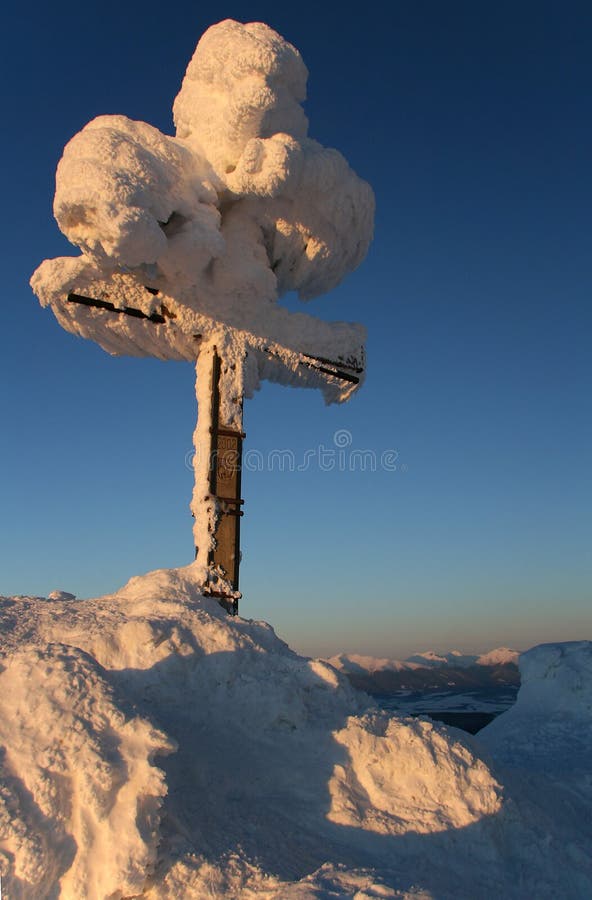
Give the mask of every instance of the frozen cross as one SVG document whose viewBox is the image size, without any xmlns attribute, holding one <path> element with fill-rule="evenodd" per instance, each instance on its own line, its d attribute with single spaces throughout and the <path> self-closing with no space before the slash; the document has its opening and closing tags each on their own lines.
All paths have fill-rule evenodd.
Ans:
<svg viewBox="0 0 592 900">
<path fill-rule="evenodd" d="M 364 377 L 364 329 L 359 325 L 324 321 L 280 307 L 276 299 L 288 290 L 296 290 L 305 298 L 329 289 L 362 260 L 371 237 L 373 200 L 370 188 L 355 175 L 336 151 L 326 150 L 306 137 L 306 121 L 300 108 L 307 73 L 297 51 L 265 25 L 226 21 L 209 29 L 199 43 L 174 106 L 178 137 L 167 137 L 150 126 L 115 115 L 94 120 L 70 142 L 59 165 L 54 210 L 61 228 L 83 251 L 80 257 L 44 261 L 31 280 L 41 304 L 50 306 L 62 326 L 74 334 L 94 340 L 109 353 L 189 361 L 195 364 L 198 419 L 195 435 L 193 510 L 197 573 L 205 592 L 217 597 L 229 612 L 237 612 L 241 506 L 240 487 L 243 431 L 243 401 L 266 379 L 289 385 L 320 388 L 327 402 L 346 401 Z"/>
</svg>

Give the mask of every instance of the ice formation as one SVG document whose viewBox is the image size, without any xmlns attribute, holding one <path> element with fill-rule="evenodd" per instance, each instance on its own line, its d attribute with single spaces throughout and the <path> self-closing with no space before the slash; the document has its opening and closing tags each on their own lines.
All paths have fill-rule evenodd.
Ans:
<svg viewBox="0 0 592 900">
<path fill-rule="evenodd" d="M 45 260 L 30 282 L 43 305 L 50 305 L 64 328 L 98 341 L 107 351 L 195 361 L 201 341 L 229 328 L 242 334 L 257 360 L 247 392 L 255 388 L 258 377 L 322 386 L 328 400 L 344 399 L 352 387 L 320 380 L 291 356 L 309 353 L 334 358 L 359 354 L 364 337 L 362 326 L 323 323 L 302 314 L 290 315 L 275 303 L 285 292 L 296 291 L 304 300 L 330 290 L 363 260 L 372 236 L 374 201 L 370 186 L 355 174 L 341 155 L 307 137 L 308 124 L 300 102 L 305 98 L 307 71 L 297 50 L 264 24 L 225 21 L 210 28 L 199 42 L 174 105 L 177 137 L 166 136 L 148 124 L 117 116 L 99 116 L 68 143 L 57 170 L 54 212 L 62 232 L 83 251 L 79 257 Z M 66 301 L 69 294 L 93 296 L 121 311 L 127 306 L 153 319 L 112 314 Z"/>
<path fill-rule="evenodd" d="M 416 719 L 382 713 L 327 663 L 299 657 L 264 623 L 228 617 L 212 599 L 201 596 L 191 567 L 136 577 L 115 594 L 92 600 L 0 598 L 0 871 L 10 900 L 116 900 L 131 896 L 157 900 L 220 898 L 230 900 L 325 900 L 329 897 L 459 900 L 490 897 L 580 900 L 592 894 L 589 758 L 592 737 L 590 642 L 537 648 L 523 658 L 524 686 L 514 711 L 504 714 L 476 738 L 423 718 Z M 558 739 L 548 743 L 544 728 Z"/>
<path fill-rule="evenodd" d="M 197 367 L 197 392 L 201 410 L 208 409 L 213 351 L 223 358 L 220 391 L 226 407 L 224 425 L 242 431 L 242 399 L 256 391 L 261 379 L 320 389 L 328 403 L 346 401 L 363 380 L 365 331 L 361 325 L 321 321 L 304 314 L 291 314 L 276 301 L 291 290 L 305 300 L 331 290 L 364 259 L 372 236 L 374 203 L 372 191 L 336 150 L 327 149 L 308 137 L 308 124 L 302 108 L 308 73 L 297 50 L 265 24 L 226 21 L 209 28 L 198 44 L 174 104 L 176 137 L 167 136 L 148 124 L 114 114 L 97 117 L 69 142 L 57 169 L 54 214 L 63 233 L 82 251 L 80 256 L 45 260 L 30 281 L 43 306 L 50 306 L 63 328 L 99 343 L 109 353 L 192 361 Z M 204 580 L 208 577 L 206 559 L 214 547 L 218 508 L 209 495 L 204 459 L 208 454 L 211 418 L 200 413 L 196 439 L 195 491 L 193 495 L 194 537 Z"/>
<path fill-rule="evenodd" d="M 307 71 L 296 49 L 263 23 L 242 24 L 229 20 L 209 28 L 199 42 L 174 105 L 177 137 L 165 136 L 152 126 L 120 116 L 101 116 L 89 123 L 67 146 L 58 168 L 54 212 L 60 228 L 102 275 L 118 269 L 138 272 L 140 285 L 145 281 L 169 290 L 186 305 L 199 312 L 202 293 L 215 303 L 266 305 L 288 291 L 296 291 L 305 299 L 328 291 L 364 259 L 372 234 L 373 198 L 369 186 L 355 175 L 337 150 L 326 149 L 307 136 L 308 124 L 301 105 L 306 95 Z M 52 302 L 55 275 L 60 281 L 65 261 L 47 261 L 35 281 L 43 302 Z"/>
</svg>

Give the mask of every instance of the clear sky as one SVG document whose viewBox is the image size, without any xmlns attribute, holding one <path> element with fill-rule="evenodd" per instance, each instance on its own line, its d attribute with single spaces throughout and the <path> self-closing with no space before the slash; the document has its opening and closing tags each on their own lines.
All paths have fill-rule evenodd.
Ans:
<svg viewBox="0 0 592 900">
<path fill-rule="evenodd" d="M 192 560 L 189 455 L 196 411 L 191 365 L 109 357 L 96 346 L 63 332 L 49 311 L 40 309 L 27 281 L 42 258 L 74 253 L 50 214 L 55 168 L 65 142 L 96 114 L 121 113 L 172 133 L 171 105 L 195 45 L 205 28 L 224 18 L 265 21 L 298 47 L 310 71 L 307 111 L 311 136 L 340 150 L 377 196 L 376 239 L 365 263 L 336 290 L 307 307 L 315 316 L 364 322 L 368 329 L 368 380 L 362 391 L 346 406 L 325 408 L 319 394 L 267 385 L 246 407 L 245 426 L 251 463 L 244 475 L 242 615 L 266 619 L 296 648 L 316 655 L 344 651 L 398 656 L 429 647 L 481 650 L 502 644 L 523 648 L 542 641 L 591 638 L 592 530 L 591 303 L 592 11 L 588 2 L 400 2 L 358 5 L 354 15 L 341 3 L 200 3 L 127 0 L 101 3 L 13 4 L 3 15 L 2 181 L 3 313 L 0 334 L 0 593 L 41 593 L 61 588 L 86 597 L 113 590 L 135 574 Z M 377 471 L 350 471 L 351 449 L 373 452 Z M 272 450 L 292 450 L 297 471 L 281 471 Z M 324 456 L 344 430 L 345 455 Z"/>
</svg>

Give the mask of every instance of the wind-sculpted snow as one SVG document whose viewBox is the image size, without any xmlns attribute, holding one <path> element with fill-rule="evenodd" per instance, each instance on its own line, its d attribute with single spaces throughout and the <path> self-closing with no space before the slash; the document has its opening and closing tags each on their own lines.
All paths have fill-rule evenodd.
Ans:
<svg viewBox="0 0 592 900">
<path fill-rule="evenodd" d="M 132 269 L 158 261 L 161 268 L 172 281 L 180 274 L 191 283 L 214 257 L 222 255 L 224 243 L 219 230 L 220 222 L 216 191 L 204 175 L 208 169 L 190 149 L 145 123 L 132 121 L 122 116 L 108 115 L 95 118 L 67 144 L 57 170 L 54 214 L 63 233 L 98 265 L 110 270 L 117 266 Z M 169 240 L 163 226 L 175 212 L 180 224 Z M 176 264 L 182 249 L 183 260 L 178 273 Z"/>
<path fill-rule="evenodd" d="M 589 773 L 592 756 L 592 641 L 581 641 L 536 646 L 519 657 L 521 685 L 515 706 L 481 732 L 481 739 L 505 762 L 513 766 L 541 770 L 569 772 L 577 778 L 576 769 Z"/>
<path fill-rule="evenodd" d="M 135 578 L 113 595 L 91 600 L 20 597 L 0 600 L 0 862 L 6 896 L 23 900 L 120 900 L 125 897 L 246 900 L 324 900 L 338 898 L 417 897 L 462 900 L 490 897 L 580 898 L 591 894 L 592 875 L 586 851 L 591 835 L 585 804 L 558 792 L 559 777 L 539 778 L 532 791 L 527 778 L 514 779 L 493 746 L 490 760 L 478 740 L 429 720 L 392 716 L 380 711 L 327 662 L 298 657 L 266 623 L 228 617 L 214 600 L 200 596 L 192 566 Z M 565 657 L 557 650 L 554 681 L 572 694 L 572 706 L 578 709 L 578 679 L 560 674 Z M 586 644 L 568 651 L 571 670 L 585 675 Z M 525 753 L 527 726 L 515 717 L 512 732 Z M 586 715 L 568 717 L 573 732 L 586 727 Z M 549 797 L 563 801 L 553 819 Z"/>
<path fill-rule="evenodd" d="M 328 816 L 334 822 L 384 834 L 398 834 L 408 832 L 426 833 L 463 827 L 500 811 L 502 790 L 485 764 L 474 755 L 458 732 L 456 741 L 428 720 L 396 718 L 382 713 L 372 713 L 361 718 L 349 719 L 345 728 L 335 734 L 335 740 L 348 749 L 348 765 L 336 767 L 329 785 L 332 801 Z"/>
<path fill-rule="evenodd" d="M 308 124 L 301 105 L 306 93 L 307 72 L 298 51 L 265 24 L 225 21 L 211 27 L 200 40 L 174 105 L 177 137 L 166 136 L 150 125 L 118 115 L 104 115 L 93 120 L 68 142 L 57 171 L 54 213 L 62 232 L 83 251 L 80 257 L 45 260 L 30 281 L 43 305 L 50 305 L 64 328 L 99 342 L 108 352 L 196 360 L 199 337 L 213 328 L 209 318 L 275 342 L 284 338 L 282 320 L 276 316 L 270 323 L 270 305 L 288 291 L 297 291 L 303 300 L 331 290 L 364 259 L 373 234 L 374 197 L 370 186 L 354 173 L 338 151 L 325 148 L 307 136 Z M 102 298 L 119 309 L 131 306 L 147 315 L 165 315 L 169 328 L 119 316 L 109 323 L 103 315 L 63 302 L 70 293 Z M 323 334 L 318 324 L 315 355 L 329 356 L 337 339 L 340 359 L 359 352 L 365 334 L 361 326 L 341 326 L 346 335 Z M 310 319 L 302 316 L 291 319 L 291 340 L 306 354 Z M 269 377 L 269 362 L 262 358 L 260 377 Z"/>
<path fill-rule="evenodd" d="M 166 790 L 163 774 L 151 761 L 155 755 L 171 752 L 175 745 L 145 719 L 121 710 L 96 660 L 77 648 L 59 643 L 25 644 L 1 656 L 0 693 L 0 865 L 9 899 L 52 897 L 59 881 L 62 897 L 97 899 L 113 896 L 138 894 L 155 863 L 160 806 Z"/>
<path fill-rule="evenodd" d="M 301 105 L 306 97 L 307 70 L 297 50 L 266 25 L 259 23 L 242 24 L 228 19 L 211 28 L 203 35 L 189 64 L 180 93 L 174 102 L 174 116 L 178 137 L 187 141 L 210 160 L 221 178 L 234 176 L 243 159 L 245 147 L 255 140 L 257 148 L 273 135 L 292 136 L 295 141 L 306 139 L 308 123 Z"/>
</svg>

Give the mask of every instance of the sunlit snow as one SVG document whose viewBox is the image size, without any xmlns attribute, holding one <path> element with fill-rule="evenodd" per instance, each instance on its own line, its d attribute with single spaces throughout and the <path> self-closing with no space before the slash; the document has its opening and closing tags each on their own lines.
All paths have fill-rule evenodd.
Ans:
<svg viewBox="0 0 592 900">
<path fill-rule="evenodd" d="M 136 577 L 117 593 L 93 600 L 6 598 L 0 601 L 0 743 L 3 747 L 0 782 L 0 865 L 8 898 L 186 898 L 299 898 L 423 897 L 444 900 L 493 897 L 582 898 L 592 893 L 589 759 L 592 749 L 592 643 L 536 647 L 521 658 L 523 683 L 517 704 L 474 738 L 439 723 L 382 712 L 330 665 L 298 656 L 264 623 L 228 617 L 213 600 L 200 596 L 190 567 Z"/>
</svg>

